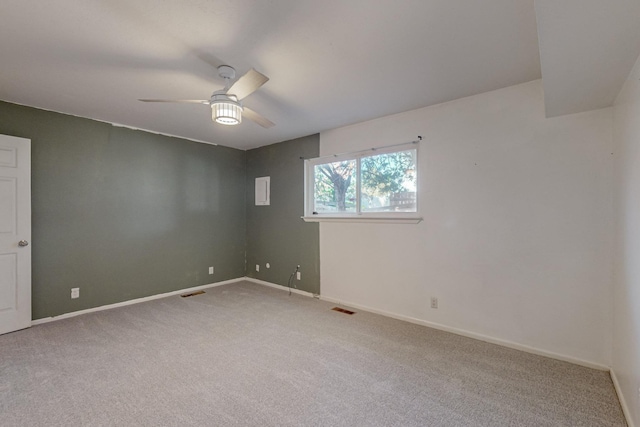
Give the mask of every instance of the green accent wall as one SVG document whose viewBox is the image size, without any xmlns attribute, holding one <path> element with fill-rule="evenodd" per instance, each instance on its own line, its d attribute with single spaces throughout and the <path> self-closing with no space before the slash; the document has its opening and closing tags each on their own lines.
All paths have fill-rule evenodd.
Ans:
<svg viewBox="0 0 640 427">
<path fill-rule="evenodd" d="M 319 135 L 317 134 L 247 151 L 247 212 L 247 255 L 247 276 L 285 286 L 296 265 L 301 265 L 301 280 L 293 282 L 299 289 L 317 294 L 320 292 L 319 223 L 307 223 L 302 220 L 304 209 L 304 162 L 301 158 L 319 157 Z M 255 206 L 255 177 L 270 176 L 270 206 Z M 255 264 L 260 264 L 260 271 L 256 273 Z M 266 263 L 270 263 L 270 268 L 266 269 Z"/>
<path fill-rule="evenodd" d="M 32 139 L 32 294 L 33 318 L 37 319 L 137 298 L 245 276 L 246 201 L 246 155 L 243 151 L 113 126 L 107 123 L 6 103 L 0 101 L 0 133 Z M 80 299 L 69 299 L 72 287 L 80 287 Z M 208 275 L 208 266 L 215 266 L 215 275 Z"/>
</svg>

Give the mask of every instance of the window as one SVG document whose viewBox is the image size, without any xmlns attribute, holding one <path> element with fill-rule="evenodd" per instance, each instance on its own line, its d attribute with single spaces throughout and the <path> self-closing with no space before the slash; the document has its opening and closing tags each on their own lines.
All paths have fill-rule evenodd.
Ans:
<svg viewBox="0 0 640 427">
<path fill-rule="evenodd" d="M 305 162 L 306 182 L 306 193 L 305 220 L 315 220 L 336 218 L 387 219 L 417 218 L 417 145 L 411 143 L 400 146 L 372 150 L 360 153 L 310 159 Z"/>
</svg>

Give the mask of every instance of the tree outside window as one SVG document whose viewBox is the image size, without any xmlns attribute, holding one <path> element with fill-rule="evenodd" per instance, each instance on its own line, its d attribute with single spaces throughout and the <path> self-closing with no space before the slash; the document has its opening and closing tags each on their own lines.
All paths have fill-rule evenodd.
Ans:
<svg viewBox="0 0 640 427">
<path fill-rule="evenodd" d="M 314 188 L 314 212 L 318 214 L 327 213 L 337 213 L 416 212 L 416 194 L 417 174 L 416 161 L 417 153 L 416 149 L 405 150 L 360 157 L 352 159 L 327 163 L 315 164 L 313 172 Z M 357 193 L 358 185 L 360 190 L 360 211 L 358 212 Z"/>
</svg>

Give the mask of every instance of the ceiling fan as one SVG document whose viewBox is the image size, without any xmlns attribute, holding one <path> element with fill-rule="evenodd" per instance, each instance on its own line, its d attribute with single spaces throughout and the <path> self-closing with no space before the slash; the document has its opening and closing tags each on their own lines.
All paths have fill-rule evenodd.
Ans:
<svg viewBox="0 0 640 427">
<path fill-rule="evenodd" d="M 223 125 L 235 125 L 240 124 L 244 116 L 255 122 L 265 128 L 269 128 L 275 125 L 274 123 L 252 110 L 242 104 L 241 100 L 250 95 L 270 79 L 252 68 L 232 84 L 236 74 L 235 69 L 227 65 L 222 65 L 217 68 L 220 77 L 224 78 L 226 82 L 224 89 L 214 91 L 209 100 L 178 100 L 156 99 L 139 99 L 139 101 L 146 102 L 196 103 L 206 104 L 211 106 L 212 112 L 212 120 Z"/>
</svg>

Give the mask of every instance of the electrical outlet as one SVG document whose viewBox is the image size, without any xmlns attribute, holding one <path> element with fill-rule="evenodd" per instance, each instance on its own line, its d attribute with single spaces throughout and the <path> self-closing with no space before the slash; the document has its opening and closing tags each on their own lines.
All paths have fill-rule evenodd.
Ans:
<svg viewBox="0 0 640 427">
<path fill-rule="evenodd" d="M 437 309 L 438 307 L 438 298 L 434 297 L 431 297 L 431 308 L 433 309 Z"/>
<path fill-rule="evenodd" d="M 214 267 L 212 266 L 210 267 L 209 268 L 209 273 L 210 275 L 214 274 Z"/>
<path fill-rule="evenodd" d="M 76 299 L 79 298 L 79 288 L 72 288 L 71 291 L 71 297 L 72 299 Z"/>
<path fill-rule="evenodd" d="M 269 269 L 270 268 L 270 264 L 268 263 L 266 263 L 266 268 Z"/>
<path fill-rule="evenodd" d="M 260 271 L 260 267 L 259 264 L 256 264 L 256 272 L 259 272 Z"/>
<path fill-rule="evenodd" d="M 297 280 L 301 280 L 301 273 L 299 270 L 296 275 Z"/>
</svg>

